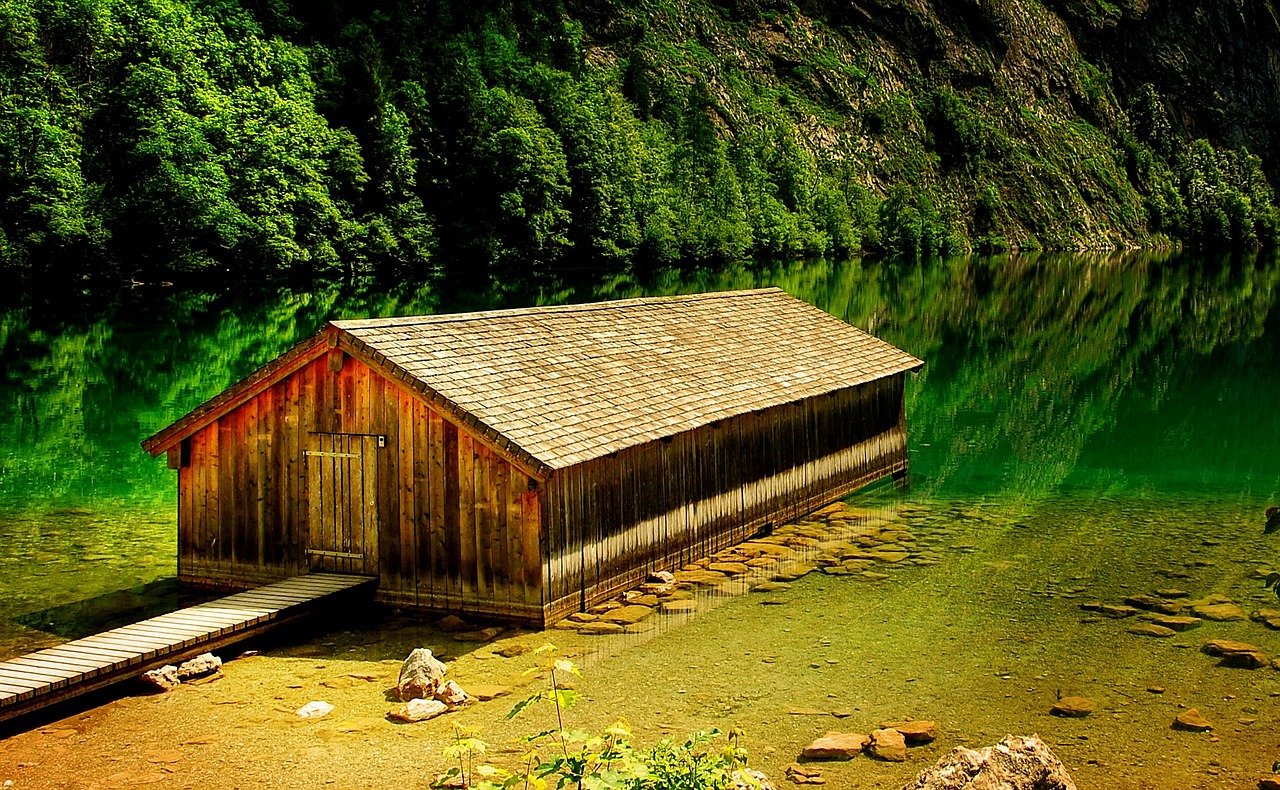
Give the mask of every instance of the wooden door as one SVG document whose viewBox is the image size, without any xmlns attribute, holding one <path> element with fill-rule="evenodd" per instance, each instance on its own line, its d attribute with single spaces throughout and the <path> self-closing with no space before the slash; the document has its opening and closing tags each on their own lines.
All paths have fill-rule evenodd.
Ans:
<svg viewBox="0 0 1280 790">
<path fill-rule="evenodd" d="M 379 446 L 385 443 L 384 437 L 355 434 L 315 433 L 310 436 L 310 448 L 306 450 L 308 489 L 309 526 L 306 550 L 307 563 L 309 571 L 378 575 L 378 536 L 379 532 L 378 489 Z"/>
</svg>

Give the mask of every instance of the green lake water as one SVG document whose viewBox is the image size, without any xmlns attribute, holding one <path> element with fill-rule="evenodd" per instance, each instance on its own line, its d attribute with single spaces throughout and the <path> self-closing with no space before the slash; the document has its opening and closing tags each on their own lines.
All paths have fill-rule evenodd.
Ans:
<svg viewBox="0 0 1280 790">
<path fill-rule="evenodd" d="M 1148 699 L 1152 683 L 1186 691 L 1179 702 L 1246 726 L 1280 757 L 1280 671 L 1219 670 L 1188 636 L 1165 642 L 1128 635 L 1122 623 L 1096 622 L 1078 604 L 1180 586 L 1194 596 L 1224 594 L 1248 610 L 1279 603 L 1263 589 L 1255 569 L 1280 563 L 1280 534 L 1262 535 L 1265 508 L 1280 501 L 1280 261 L 1275 254 L 1234 258 L 1183 254 L 1047 255 L 929 262 L 819 262 L 527 284 L 489 292 L 455 290 L 446 283 L 390 287 L 368 284 L 236 294 L 193 293 L 148 286 L 65 307 L 22 302 L 0 313 L 0 657 L 47 645 L 175 606 L 175 474 L 140 450 L 138 442 L 333 319 L 507 307 L 775 285 L 927 361 L 906 389 L 912 484 L 905 491 L 883 486 L 849 500 L 893 514 L 942 557 L 937 566 L 896 569 L 879 585 L 814 574 L 795 584 L 792 606 L 773 608 L 738 600 L 609 659 L 620 664 L 606 685 L 675 660 L 715 670 L 697 691 L 658 713 L 683 723 L 715 711 L 770 727 L 774 737 L 806 738 L 799 716 L 771 721 L 769 712 L 816 694 L 885 720 L 910 716 L 964 719 L 966 742 L 1058 725 L 1042 715 L 1057 693 L 1089 693 L 1106 708 L 1096 728 L 1146 706 L 1155 727 L 1139 743 L 1162 750 L 1175 703 Z M 1262 746 L 1236 761 L 1187 752 L 1186 786 L 1225 786 L 1259 768 Z M 1065 758 L 1081 774 L 1144 776 L 1146 756 L 1121 750 Z M 744 697 L 733 689 L 759 670 L 760 650 L 800 668 L 782 690 Z M 1280 633 L 1245 622 L 1207 625 L 1203 634 L 1241 639 L 1280 655 Z M 413 641 L 381 632 L 382 644 Z"/>
</svg>

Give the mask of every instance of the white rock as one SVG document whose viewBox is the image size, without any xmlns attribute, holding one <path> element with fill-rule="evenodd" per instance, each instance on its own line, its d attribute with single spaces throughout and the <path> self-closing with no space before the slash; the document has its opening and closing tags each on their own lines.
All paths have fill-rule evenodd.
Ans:
<svg viewBox="0 0 1280 790">
<path fill-rule="evenodd" d="M 387 714 L 392 718 L 407 722 L 419 722 L 433 717 L 445 712 L 447 708 L 446 704 L 438 700 L 425 700 L 418 697 L 409 701 L 398 710 Z"/>
<path fill-rule="evenodd" d="M 456 681 L 450 680 L 441 685 L 437 690 L 435 694 L 435 699 L 449 706 L 455 706 L 467 703 L 470 699 L 468 695 Z"/>
<path fill-rule="evenodd" d="M 219 669 L 222 665 L 221 659 L 211 653 L 203 653 L 177 666 L 176 673 L 178 678 L 184 680 L 210 674 Z"/>
<path fill-rule="evenodd" d="M 335 706 L 329 703 L 322 701 L 312 701 L 303 706 L 296 711 L 297 715 L 302 718 L 318 718 L 326 715 L 332 711 Z"/>
</svg>

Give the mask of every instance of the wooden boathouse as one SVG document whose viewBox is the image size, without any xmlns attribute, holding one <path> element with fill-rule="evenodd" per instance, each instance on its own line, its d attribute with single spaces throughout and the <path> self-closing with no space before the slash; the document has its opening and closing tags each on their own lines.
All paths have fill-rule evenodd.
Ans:
<svg viewBox="0 0 1280 790">
<path fill-rule="evenodd" d="M 178 475 L 179 580 L 195 586 L 245 588 L 315 571 L 377 576 L 376 600 L 399 606 L 548 625 L 639 582 L 651 571 L 670 569 L 738 543 L 767 524 L 793 519 L 877 479 L 907 471 L 903 378 L 922 361 L 775 288 L 753 290 L 460 314 L 336 321 L 142 443 L 154 455 L 165 454 Z"/>
</svg>

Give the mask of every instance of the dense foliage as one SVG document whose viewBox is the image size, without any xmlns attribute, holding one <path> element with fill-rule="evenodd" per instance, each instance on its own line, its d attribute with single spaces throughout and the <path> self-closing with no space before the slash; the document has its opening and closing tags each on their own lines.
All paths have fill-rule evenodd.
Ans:
<svg viewBox="0 0 1280 790">
<path fill-rule="evenodd" d="M 25 278 L 103 275 L 151 280 L 198 272 L 225 279 L 293 273 L 344 275 L 371 272 L 495 275 L 587 265 L 617 268 L 879 250 L 909 254 L 948 254 L 972 248 L 1113 246 L 1126 243 L 1273 243 L 1280 221 L 1262 159 L 1192 133 L 1149 81 L 1122 91 L 1111 74 L 1036 26 L 1066 24 L 1039 3 L 987 3 L 993 46 L 969 29 L 890 0 L 872 3 L 876 19 L 767 2 L 542 3 L 524 0 L 467 4 L 280 0 L 12 0 L 0 9 L 0 267 Z M 1026 84 L 1040 72 L 1005 68 L 998 55 L 1014 45 L 1031 49 L 1060 85 L 1048 95 Z"/>
</svg>

